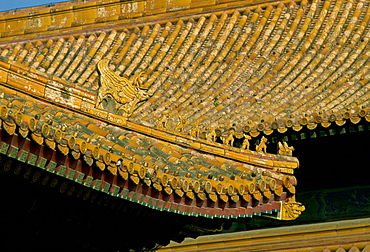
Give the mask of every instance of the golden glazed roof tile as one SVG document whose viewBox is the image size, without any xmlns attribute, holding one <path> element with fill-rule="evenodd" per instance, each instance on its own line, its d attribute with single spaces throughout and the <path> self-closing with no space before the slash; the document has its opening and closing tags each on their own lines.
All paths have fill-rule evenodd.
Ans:
<svg viewBox="0 0 370 252">
<path fill-rule="evenodd" d="M 149 206 L 159 210 L 176 211 L 180 203 L 176 200 L 169 200 L 171 208 L 157 207 L 158 194 L 190 199 L 185 205 L 193 207 L 181 214 L 209 217 L 227 218 L 250 217 L 263 213 L 268 214 L 280 211 L 280 201 L 294 200 L 294 194 L 295 178 L 288 173 L 281 172 L 274 168 L 274 164 L 262 164 L 257 156 L 250 157 L 256 164 L 247 165 L 241 162 L 204 153 L 177 145 L 113 125 L 42 102 L 25 95 L 18 96 L 16 92 L 10 95 L 2 91 L 0 102 L 0 114 L 3 130 L 0 135 L 2 153 L 16 158 L 18 150 L 24 152 L 22 141 L 16 140 L 21 138 L 33 145 L 45 145 L 44 151 L 36 154 L 41 158 L 52 153 L 82 161 L 86 166 L 83 174 L 76 166 L 70 167 L 69 162 L 59 163 L 57 168 L 49 169 L 47 163 L 39 167 L 68 178 L 73 179 L 69 174 L 77 169 L 79 175 L 90 176 L 91 184 L 84 179 L 80 180 L 86 186 L 91 186 L 96 190 L 104 190 L 98 186 L 103 181 L 105 192 L 109 191 L 109 187 L 120 188 L 119 192 L 113 196 L 136 201 L 133 195 L 142 194 L 141 186 L 152 187 L 156 192 L 142 195 L 153 198 L 153 205 Z M 271 155 L 272 160 L 283 162 L 290 157 Z M 105 181 L 97 171 L 106 173 L 105 177 L 116 176 L 115 180 Z M 264 205 L 263 199 L 270 200 L 266 212 L 260 212 Z M 284 164 L 276 164 L 276 167 L 284 167 Z M 252 204 L 252 198 L 259 201 Z M 8 91 L 6 87 L 1 87 L 3 91 Z M 291 158 L 291 161 L 298 163 L 296 159 Z M 86 173 L 86 167 L 91 171 Z M 46 162 L 55 162 L 50 159 Z"/>
<path fill-rule="evenodd" d="M 77 142 L 86 141 L 88 148 L 86 159 L 91 164 L 93 157 L 100 170 L 109 165 L 108 156 L 117 163 L 117 157 L 124 155 L 124 162 L 132 162 L 128 170 L 115 168 L 120 176 L 139 184 L 142 179 L 168 194 L 179 193 L 175 184 L 170 187 L 167 182 L 190 173 L 188 178 L 195 189 L 195 196 L 203 200 L 206 196 L 213 201 L 237 201 L 235 195 L 224 188 L 240 186 L 244 180 L 236 173 L 241 172 L 260 190 L 248 196 L 258 199 L 269 194 L 255 178 L 258 174 L 253 167 L 280 173 L 292 174 L 298 163 L 296 159 L 288 156 L 289 148 L 276 155 L 265 153 L 261 135 L 270 135 L 276 131 L 284 134 L 291 127 L 295 132 L 304 128 L 315 129 L 318 124 L 328 128 L 333 122 L 340 126 L 346 122 L 357 123 L 362 120 L 370 121 L 368 72 L 369 64 L 369 32 L 370 4 L 366 1 L 315 1 L 280 2 L 250 6 L 249 2 L 229 1 L 225 3 L 202 2 L 202 7 L 190 1 L 183 10 L 174 10 L 165 2 L 149 7 L 140 3 L 98 2 L 59 5 L 48 9 L 60 23 L 46 23 L 38 30 L 39 36 L 33 34 L 24 12 L 16 15 L 27 23 L 22 30 L 6 12 L 1 18 L 10 26 L 1 30 L 0 59 L 0 81 L 9 88 L 3 88 L 5 93 L 28 99 L 22 92 L 88 116 L 76 115 L 70 112 L 63 116 L 56 108 L 46 112 L 41 103 L 35 105 L 30 100 L 30 108 L 25 109 L 26 129 L 36 115 L 47 115 L 58 123 L 52 126 L 62 129 L 62 124 L 66 125 L 61 144 L 56 143 L 56 148 L 65 153 L 69 152 L 68 144 L 75 137 Z M 250 137 L 261 139 L 260 151 L 249 150 Z M 39 17 L 36 11 L 31 14 L 42 20 L 49 15 L 42 12 Z M 149 177 L 142 176 L 145 169 L 153 169 Z M 236 148 L 235 141 L 243 141 L 243 148 Z M 31 129 L 33 139 L 43 140 Z M 280 188 L 269 191 L 282 195 Z M 104 13 L 97 12 L 98 7 L 105 8 Z M 294 192 L 289 186 L 284 192 Z M 249 197 L 239 193 L 241 199 Z M 13 129 L 8 125 L 9 134 Z"/>
</svg>

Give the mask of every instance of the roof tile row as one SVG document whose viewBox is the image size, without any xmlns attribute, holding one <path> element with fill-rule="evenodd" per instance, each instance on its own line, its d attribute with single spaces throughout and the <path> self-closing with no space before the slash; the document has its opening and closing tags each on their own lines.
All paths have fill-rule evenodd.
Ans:
<svg viewBox="0 0 370 252">
<path fill-rule="evenodd" d="M 136 191 L 127 185 L 131 184 L 141 187 L 145 185 L 159 192 L 145 195 L 153 199 L 153 207 L 157 208 L 158 200 L 167 195 L 189 199 L 190 203 L 184 205 L 193 206 L 193 210 L 187 214 L 203 215 L 210 218 L 216 217 L 233 218 L 251 216 L 255 214 L 260 215 L 262 210 L 269 212 L 279 210 L 279 201 L 284 201 L 294 196 L 295 178 L 275 170 L 263 168 L 257 165 L 249 165 L 221 157 L 205 154 L 120 128 L 35 100 L 21 93 L 2 88 L 5 92 L 1 96 L 0 114 L 3 128 L 1 139 L 4 154 L 13 156 L 22 162 L 29 162 L 19 152 L 32 151 L 19 143 L 18 139 L 22 138 L 36 146 L 45 146 L 39 153 L 32 153 L 42 159 L 47 153 L 76 160 L 80 160 L 80 168 L 68 166 L 69 162 L 61 163 L 53 159 L 41 167 L 58 174 L 73 179 L 78 177 L 80 182 L 95 189 L 109 191 L 121 188 L 116 196 L 135 201 L 137 198 L 130 198 L 133 194 L 138 195 L 142 191 Z M 118 179 L 105 181 L 99 171 L 113 176 Z M 178 209 L 179 205 L 176 200 L 170 201 L 171 207 Z M 200 199 L 201 204 L 211 215 L 199 211 Z M 264 200 L 270 202 L 265 206 Z M 235 209 L 230 212 L 225 209 Z M 138 203 L 146 204 L 143 200 Z M 156 197 L 158 193 L 163 196 Z"/>
</svg>

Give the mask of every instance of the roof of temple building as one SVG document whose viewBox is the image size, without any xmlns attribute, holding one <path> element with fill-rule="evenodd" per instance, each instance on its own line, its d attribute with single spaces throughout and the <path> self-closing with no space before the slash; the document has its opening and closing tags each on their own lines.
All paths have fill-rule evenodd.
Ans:
<svg viewBox="0 0 370 252">
<path fill-rule="evenodd" d="M 294 169 L 299 168 L 299 161 L 294 156 L 293 147 L 279 142 L 274 150 L 265 147 L 271 134 L 314 129 L 319 125 L 326 128 L 332 125 L 356 124 L 363 120 L 370 121 L 369 42 L 370 2 L 362 0 L 344 1 L 290 1 L 274 2 L 252 1 L 166 1 L 154 0 L 121 2 L 117 0 L 103 1 L 69 2 L 0 13 L 0 81 L 1 153 L 116 197 L 135 202 L 154 209 L 192 216 L 201 216 L 209 218 L 238 218 L 267 215 L 286 220 L 295 219 L 305 207 L 296 202 Z"/>
<path fill-rule="evenodd" d="M 197 9 L 193 3 L 176 11 L 169 6 L 152 10 L 138 14 L 144 7 L 135 2 L 121 3 L 110 1 L 106 4 L 90 1 L 86 3 L 64 4 L 53 7 L 35 9 L 30 12 L 4 13 L 2 24 L 5 30 L 1 34 L 1 55 L 9 64 L 20 64 L 30 71 L 55 81 L 45 84 L 44 97 L 54 100 L 52 91 L 60 83 L 72 91 L 92 94 L 76 104 L 71 98 L 71 106 L 84 110 L 95 105 L 95 95 L 99 87 L 99 73 L 96 66 L 100 60 L 106 59 L 110 69 L 119 75 L 133 79 L 135 74 L 145 72 L 142 80 L 150 97 L 133 111 L 130 120 L 153 127 L 165 114 L 175 128 L 179 115 L 186 121 L 185 132 L 196 125 L 206 128 L 215 127 L 225 132 L 232 126 L 239 132 L 249 132 L 253 137 L 262 131 L 267 135 L 276 130 L 283 131 L 290 127 L 297 131 L 306 126 L 311 128 L 318 124 L 327 126 L 332 123 L 341 124 L 348 119 L 355 123 L 362 117 L 368 117 L 368 48 L 369 32 L 367 28 L 370 15 L 367 1 L 316 1 L 280 2 L 251 6 L 247 3 L 239 2 L 212 5 Z M 16 25 L 21 17 L 30 19 L 21 26 Z M 67 19 L 69 23 L 52 23 L 59 18 Z M 82 17 L 78 15 L 84 11 L 88 13 Z M 55 102 L 68 103 L 64 99 Z M 117 15 L 108 15 L 114 10 Z"/>
</svg>

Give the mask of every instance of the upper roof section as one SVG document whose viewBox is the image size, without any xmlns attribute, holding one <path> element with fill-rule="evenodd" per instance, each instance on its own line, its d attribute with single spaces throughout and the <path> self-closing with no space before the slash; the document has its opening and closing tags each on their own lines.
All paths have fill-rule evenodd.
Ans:
<svg viewBox="0 0 370 252">
<path fill-rule="evenodd" d="M 304 208 L 295 201 L 295 177 L 291 175 L 300 164 L 292 155 L 293 147 L 280 143 L 278 154 L 267 154 L 266 138 L 262 137 L 256 148 L 250 148 L 251 135 L 241 133 L 237 116 L 244 114 L 233 109 L 237 101 L 249 88 L 243 73 L 247 59 L 246 50 L 251 49 L 254 33 L 266 29 L 287 13 L 296 13 L 299 9 L 308 10 L 307 3 L 278 3 L 247 8 L 251 2 L 165 2 L 159 1 L 105 2 L 68 3 L 50 7 L 38 7 L 31 12 L 9 13 L 3 15 L 2 41 L 0 45 L 0 117 L 3 128 L 0 135 L 3 153 L 26 163 L 28 156 L 35 160 L 32 145 L 40 146 L 48 151 L 37 153 L 42 167 L 61 176 L 77 179 L 86 186 L 157 209 L 210 218 L 234 218 L 265 214 L 276 214 L 278 219 L 294 219 Z M 49 158 L 54 155 L 63 162 L 58 163 Z M 217 143 L 216 139 L 222 139 L 224 144 Z M 222 127 L 228 130 L 222 136 Z"/>
<path fill-rule="evenodd" d="M 177 1 L 137 1 L 129 2 L 107 1 L 92 1 L 76 4 L 68 2 L 51 7 L 36 7 L 29 12 L 5 12 L 0 21 L 1 41 L 0 54 L 10 65 L 17 65 L 32 75 L 36 74 L 47 80 L 39 95 L 61 104 L 85 111 L 101 111 L 99 115 L 106 115 L 105 110 L 115 114 L 129 115 L 131 120 L 153 127 L 159 127 L 165 119 L 167 130 L 179 130 L 176 126 L 182 124 L 181 131 L 188 135 L 194 127 L 200 129 L 199 136 L 204 137 L 206 133 L 227 134 L 231 126 L 240 134 L 247 133 L 256 137 L 261 131 L 267 135 L 275 131 L 284 132 L 290 127 L 297 131 L 306 126 L 311 129 L 320 124 L 327 128 L 332 122 L 341 125 L 349 118 L 355 124 L 363 117 L 369 120 L 369 34 L 370 3 L 366 1 L 318 1 L 278 2 L 251 6 L 252 1 Z M 123 94 L 106 92 L 111 89 L 98 80 L 107 74 L 97 70 L 97 63 L 106 58 L 105 68 L 117 80 L 123 76 L 129 81 L 137 79 L 138 73 L 143 72 L 141 95 L 136 95 L 137 101 L 129 104 Z M 71 94 L 67 100 L 64 95 L 66 89 Z"/>
</svg>

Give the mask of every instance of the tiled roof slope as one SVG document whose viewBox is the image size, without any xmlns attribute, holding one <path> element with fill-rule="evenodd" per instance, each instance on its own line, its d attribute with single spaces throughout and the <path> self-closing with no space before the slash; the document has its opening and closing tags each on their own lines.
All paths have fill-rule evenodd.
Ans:
<svg viewBox="0 0 370 252">
<path fill-rule="evenodd" d="M 130 120 L 157 128 L 157 121 L 165 115 L 170 119 L 168 128 L 174 128 L 180 116 L 188 122 L 185 133 L 198 124 L 205 132 L 214 127 L 226 132 L 231 126 L 238 132 L 249 132 L 253 137 L 262 132 L 268 135 L 277 130 L 282 133 L 290 127 L 297 131 L 304 127 L 313 128 L 320 124 L 327 128 L 332 122 L 342 126 L 348 119 L 357 124 L 364 116 L 369 122 L 369 26 L 370 10 L 368 1 L 323 1 L 317 0 L 310 2 L 304 0 L 296 2 L 281 2 L 247 7 L 251 3 L 235 2 L 231 5 L 214 4 L 214 8 L 203 8 L 195 14 L 184 10 L 177 12 L 178 16 L 152 13 L 145 19 L 135 17 L 130 24 L 127 20 L 88 25 L 76 24 L 74 29 L 67 29 L 61 36 L 51 29 L 39 32 L 39 38 L 30 30 L 21 36 L 8 37 L 3 33 L 3 41 L 0 47 L 0 54 L 9 64 L 18 64 L 27 67 L 29 71 L 57 80 L 68 88 L 73 87 L 91 95 L 91 107 L 99 88 L 99 74 L 95 65 L 102 59 L 108 59 L 110 68 L 118 74 L 132 79 L 135 73 L 144 71 L 147 76 L 144 83 L 152 96 L 135 110 Z"/>
<path fill-rule="evenodd" d="M 266 136 L 275 131 L 284 132 L 290 127 L 298 131 L 304 127 L 312 129 L 319 124 L 327 128 L 332 122 L 342 126 L 348 119 L 354 123 L 370 119 L 369 101 L 369 26 L 370 10 L 368 1 L 293 1 L 268 3 L 252 6 L 250 1 L 224 1 L 218 2 L 199 2 L 202 7 L 192 2 L 182 9 L 167 9 L 168 2 L 154 1 L 149 9 L 132 7 L 140 2 L 90 1 L 74 5 L 69 3 L 17 13 L 5 13 L 1 16 L 0 69 L 0 80 L 4 94 L 2 120 L 4 132 L 3 153 L 30 163 L 37 156 L 47 170 L 79 181 L 96 189 L 158 209 L 196 216 L 235 218 L 279 211 L 283 201 L 294 201 L 296 181 L 292 170 L 298 167 L 298 159 L 285 155 L 273 155 L 261 150 L 243 150 L 229 142 L 227 146 L 215 142 L 215 136 L 209 138 L 204 135 L 214 133 L 219 137 L 247 140 L 249 135 L 256 138 L 262 131 Z M 142 83 L 148 99 L 137 104 L 132 113 L 123 113 L 114 106 L 118 101 L 109 97 L 101 104 L 97 102 L 105 81 L 104 73 L 96 68 L 99 62 L 108 62 L 108 68 L 116 73 L 105 74 L 115 80 L 125 75 L 127 82 L 133 81 L 141 71 L 146 74 Z M 18 145 L 25 142 L 40 145 L 65 159 L 67 163 L 56 162 L 42 154 L 30 154 Z M 82 167 L 68 166 L 70 157 Z M 112 12 L 120 10 L 120 15 L 106 14 L 108 6 Z M 159 2 L 167 3 L 166 8 L 157 8 Z M 201 132 L 194 134 L 190 132 L 198 126 Z M 163 118 L 169 119 L 165 124 L 160 123 Z M 22 137 L 28 140 L 18 142 Z"/>
<path fill-rule="evenodd" d="M 116 126 L 33 98 L 20 92 L 0 86 L 0 153 L 24 163 L 40 168 L 110 195 L 132 201 L 157 210 L 173 212 L 185 215 L 213 218 L 233 218 L 259 216 L 264 214 L 269 215 L 280 212 L 284 201 L 294 202 L 296 181 L 291 168 L 277 168 L 288 164 L 293 168 L 297 166 L 297 160 L 292 157 L 256 153 L 244 154 L 251 160 L 251 164 L 204 153 L 191 148 L 187 148 Z M 252 166 L 253 160 L 261 164 Z"/>
</svg>

